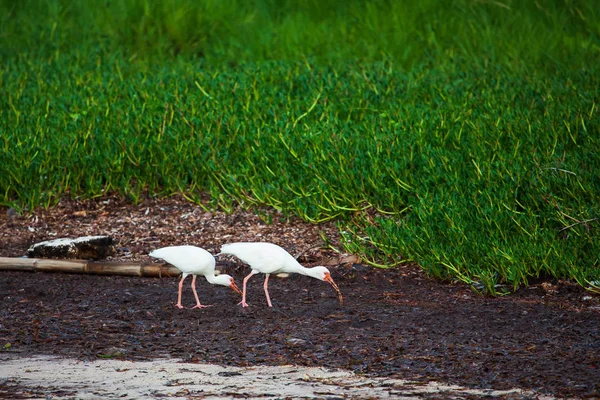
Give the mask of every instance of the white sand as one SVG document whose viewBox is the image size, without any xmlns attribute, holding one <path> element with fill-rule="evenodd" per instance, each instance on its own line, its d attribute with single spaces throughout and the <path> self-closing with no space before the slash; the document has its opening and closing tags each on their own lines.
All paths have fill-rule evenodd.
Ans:
<svg viewBox="0 0 600 400">
<path fill-rule="evenodd" d="M 113 360 L 100 360 L 88 362 L 44 356 L 22 358 L 10 353 L 0 354 L 0 385 L 15 391 L 15 394 L 26 392 L 41 399 L 104 399 L 108 398 L 137 399 L 150 399 L 166 397 L 172 399 L 207 398 L 232 398 L 245 393 L 250 397 L 273 398 L 378 398 L 413 399 L 420 394 L 443 398 L 461 398 L 466 395 L 477 396 L 497 396 L 511 394 L 516 397 L 529 396 L 539 399 L 552 399 L 538 394 L 517 389 L 506 391 L 476 390 L 433 383 L 426 385 L 415 384 L 405 380 L 360 377 L 349 371 L 291 366 L 271 367 L 262 366 L 249 368 L 229 367 L 207 364 L 183 363 L 175 360 L 163 359 L 145 362 L 136 362 Z"/>
</svg>

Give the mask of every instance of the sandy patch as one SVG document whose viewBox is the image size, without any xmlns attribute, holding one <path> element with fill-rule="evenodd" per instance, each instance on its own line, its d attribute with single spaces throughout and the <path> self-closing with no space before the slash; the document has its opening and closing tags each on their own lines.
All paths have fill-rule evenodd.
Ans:
<svg viewBox="0 0 600 400">
<path fill-rule="evenodd" d="M 437 383 L 421 384 L 398 379 L 368 378 L 357 375 L 350 371 L 290 366 L 268 367 L 264 366 L 247 368 L 222 366 L 209 364 L 185 363 L 168 359 L 140 362 L 113 360 L 100 360 L 89 362 L 45 356 L 19 358 L 6 354 L 0 356 L 0 386 L 3 391 L 0 395 L 14 395 L 20 398 L 65 399 L 135 398 L 140 399 L 165 398 L 179 399 L 202 398 L 233 398 L 237 397 L 252 398 L 379 398 L 412 399 L 423 396 L 427 397 L 460 398 L 467 396 L 552 399 L 532 392 L 515 389 L 506 391 L 469 389 Z"/>
</svg>

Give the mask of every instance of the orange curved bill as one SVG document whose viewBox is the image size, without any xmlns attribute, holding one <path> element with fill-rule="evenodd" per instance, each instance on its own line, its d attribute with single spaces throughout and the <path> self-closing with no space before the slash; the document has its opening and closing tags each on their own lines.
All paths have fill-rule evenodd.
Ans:
<svg viewBox="0 0 600 400">
<path fill-rule="evenodd" d="M 234 281 L 233 280 L 229 286 L 231 288 L 236 292 L 240 294 L 241 295 L 242 295 L 242 291 L 238 288 Z"/>
<path fill-rule="evenodd" d="M 337 293 L 340 304 L 343 304 L 343 297 L 341 292 L 339 288 L 336 283 L 332 279 L 330 274 L 326 273 L 325 276 L 324 281 L 330 283 Z"/>
</svg>

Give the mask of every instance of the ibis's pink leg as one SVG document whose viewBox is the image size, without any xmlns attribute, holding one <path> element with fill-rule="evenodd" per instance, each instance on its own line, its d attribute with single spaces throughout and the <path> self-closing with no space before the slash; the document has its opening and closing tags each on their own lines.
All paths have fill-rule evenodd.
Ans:
<svg viewBox="0 0 600 400">
<path fill-rule="evenodd" d="M 272 307 L 272 305 L 268 291 L 268 282 L 270 274 L 266 274 L 266 277 L 264 283 L 264 289 L 266 297 L 269 307 Z"/>
<path fill-rule="evenodd" d="M 241 304 L 243 308 L 244 307 L 247 307 L 248 305 L 246 302 L 246 294 L 247 282 L 250 278 L 253 275 L 257 273 L 258 272 L 253 271 L 243 279 L 243 290 L 242 301 L 237 305 Z"/>
<path fill-rule="evenodd" d="M 184 308 L 181 303 L 182 295 L 183 284 L 184 280 L 187 276 L 187 274 L 184 274 L 181 279 L 179 283 L 178 297 L 178 301 L 176 305 L 176 307 L 181 308 L 179 309 Z"/>
<path fill-rule="evenodd" d="M 196 290 L 195 286 L 196 282 L 196 275 L 193 275 L 192 282 L 191 286 L 196 300 L 197 302 L 196 306 L 192 307 L 192 309 L 197 308 L 206 308 L 211 306 L 209 305 L 202 305 L 199 300 Z"/>
</svg>

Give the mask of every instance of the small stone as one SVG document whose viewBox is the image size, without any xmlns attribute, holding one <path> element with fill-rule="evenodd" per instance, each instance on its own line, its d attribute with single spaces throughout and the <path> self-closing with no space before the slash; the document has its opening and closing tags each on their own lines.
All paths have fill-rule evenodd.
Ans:
<svg viewBox="0 0 600 400">
<path fill-rule="evenodd" d="M 19 215 L 17 211 L 12 207 L 10 207 L 7 211 L 7 218 L 9 219 L 13 219 L 18 217 Z"/>
<path fill-rule="evenodd" d="M 361 264 L 355 263 L 352 264 L 352 269 L 359 272 L 364 272 L 368 271 L 368 267 L 365 266 Z"/>
<path fill-rule="evenodd" d="M 293 338 L 293 337 L 287 339 L 287 342 L 292 345 L 303 345 L 307 343 L 307 341 L 303 339 L 297 338 Z"/>
</svg>

